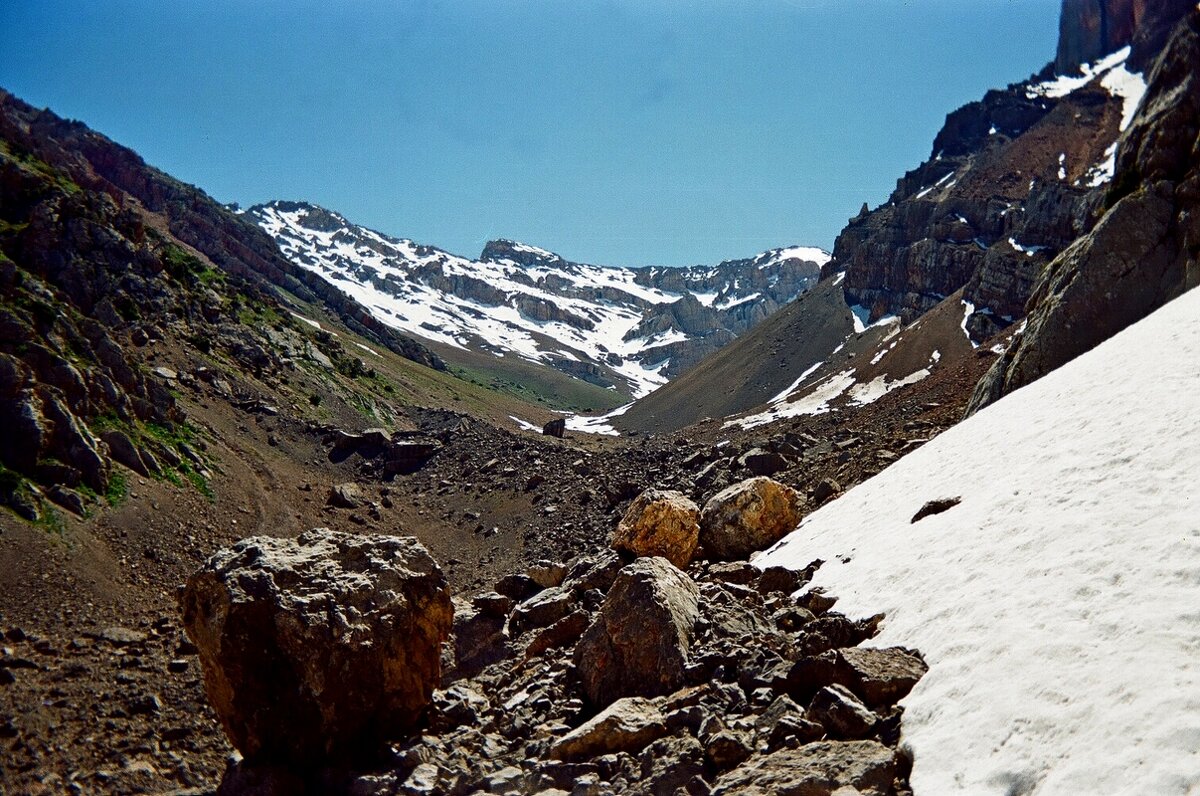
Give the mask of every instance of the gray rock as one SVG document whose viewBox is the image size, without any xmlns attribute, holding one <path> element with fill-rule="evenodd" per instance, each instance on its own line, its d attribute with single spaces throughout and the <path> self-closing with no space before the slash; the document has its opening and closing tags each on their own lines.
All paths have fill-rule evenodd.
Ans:
<svg viewBox="0 0 1200 796">
<path fill-rule="evenodd" d="M 578 760 L 614 752 L 627 752 L 638 753 L 649 743 L 667 734 L 665 719 L 660 708 L 654 701 L 639 697 L 630 697 L 617 700 L 595 717 L 558 740 L 551 746 L 550 756 L 563 760 Z"/>
<path fill-rule="evenodd" d="M 844 739 L 860 739 L 869 735 L 879 719 L 855 695 L 843 686 L 835 684 L 818 690 L 809 705 L 808 716 L 823 725 L 831 738 Z"/>
</svg>

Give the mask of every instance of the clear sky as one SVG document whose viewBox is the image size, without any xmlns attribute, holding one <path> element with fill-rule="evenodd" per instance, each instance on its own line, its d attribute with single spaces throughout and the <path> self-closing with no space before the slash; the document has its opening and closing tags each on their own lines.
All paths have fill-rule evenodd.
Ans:
<svg viewBox="0 0 1200 796">
<path fill-rule="evenodd" d="M 608 0 L 411 0 L 407 2 L 304 0 L 37 2 L 0 0 L 0 85 L 31 103 L 84 122 L 140 153 L 151 163 L 229 203 L 299 198 L 327 206 L 368 227 L 475 256 L 489 237 L 510 237 L 554 250 L 573 260 L 618 265 L 710 263 L 792 243 L 832 247 L 835 235 L 863 203 L 882 204 L 901 174 L 925 158 L 947 112 L 993 88 L 1026 78 L 1053 58 L 1061 0 Z"/>
</svg>

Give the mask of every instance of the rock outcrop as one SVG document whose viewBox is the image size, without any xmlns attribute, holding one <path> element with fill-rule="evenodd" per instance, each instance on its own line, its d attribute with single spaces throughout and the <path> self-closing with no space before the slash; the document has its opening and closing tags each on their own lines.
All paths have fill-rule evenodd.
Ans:
<svg viewBox="0 0 1200 796">
<path fill-rule="evenodd" d="M 699 537 L 699 507 L 682 493 L 652 489 L 644 492 L 635 499 L 618 525 L 613 537 L 612 546 L 616 550 L 630 552 L 639 557 L 660 556 L 681 569 L 686 567 L 695 552 Z"/>
<path fill-rule="evenodd" d="M 440 646 L 450 632 L 452 612 L 448 587 L 440 568 L 414 538 L 359 536 L 314 528 L 293 540 L 253 537 L 218 552 L 189 579 L 180 599 L 185 629 L 199 651 L 209 698 L 234 746 L 252 763 L 279 763 L 306 770 L 327 762 L 369 758 L 406 730 L 425 712 L 441 674 Z"/>
<path fill-rule="evenodd" d="M 801 519 L 803 498 L 795 489 L 766 477 L 760 476 L 732 485 L 713 496 L 705 505 L 701 516 L 700 541 L 706 553 L 714 557 L 724 559 L 744 559 L 752 553 L 769 547 L 795 528 Z"/>
<path fill-rule="evenodd" d="M 586 696 L 594 705 L 605 705 L 625 696 L 656 696 L 676 690 L 683 682 L 695 625 L 699 616 L 697 587 L 693 581 L 663 558 L 643 558 L 621 570 L 608 593 L 595 621 L 579 641 L 575 658 Z"/>
<path fill-rule="evenodd" d="M 968 414 L 1051 371 L 1120 331 L 1200 282 L 1200 144 L 1200 77 L 1195 68 L 1200 59 L 1200 11 L 1194 10 L 1182 21 L 1151 72 L 1145 98 L 1118 148 L 1115 177 L 1105 199 L 1110 208 L 1095 227 L 1052 262 L 1042 274 L 1030 300 L 1026 330 L 980 381 L 967 410 Z"/>
</svg>

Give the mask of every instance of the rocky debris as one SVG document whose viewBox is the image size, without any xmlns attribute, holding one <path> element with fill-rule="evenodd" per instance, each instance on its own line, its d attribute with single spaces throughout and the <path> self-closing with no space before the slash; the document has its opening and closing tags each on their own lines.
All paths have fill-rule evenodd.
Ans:
<svg viewBox="0 0 1200 796">
<path fill-rule="evenodd" d="M 542 435 L 551 436 L 561 438 L 565 437 L 566 421 L 562 418 L 557 418 L 547 422 L 542 429 Z"/>
<path fill-rule="evenodd" d="M 803 497 L 794 489 L 766 477 L 757 477 L 733 485 L 716 494 L 705 504 L 701 517 L 700 540 L 706 553 L 717 558 L 726 559 L 746 558 L 752 553 L 769 547 L 795 528 L 800 522 Z"/>
<path fill-rule="evenodd" d="M 256 536 L 220 551 L 189 579 L 180 599 L 185 629 L 198 649 L 208 695 L 231 741 L 249 762 L 278 762 L 306 769 L 325 761 L 368 757 L 380 751 L 383 742 L 410 729 L 426 709 L 441 672 L 440 646 L 450 632 L 452 613 L 449 593 L 440 568 L 414 538 L 354 535 L 313 528 L 292 541 Z"/>
<path fill-rule="evenodd" d="M 928 501 L 916 512 L 909 523 L 915 523 L 926 517 L 942 513 L 958 505 L 961 501 L 961 497 L 955 496 L 956 497 L 941 498 Z"/>
<path fill-rule="evenodd" d="M 614 532 L 612 547 L 619 551 L 626 551 L 638 556 L 659 556 L 665 558 L 678 568 L 685 568 L 690 561 L 696 549 L 699 537 L 699 507 L 680 492 L 652 489 L 644 492 L 633 501 Z"/>
<path fill-rule="evenodd" d="M 608 593 L 594 623 L 582 637 L 576 651 L 575 659 L 585 691 L 592 704 L 605 705 L 624 696 L 652 696 L 668 693 L 682 685 L 695 625 L 698 618 L 698 590 L 694 582 L 665 559 L 653 557 L 640 559 L 621 570 Z"/>
<path fill-rule="evenodd" d="M 384 793 L 418 773 L 428 778 L 436 768 L 439 793 L 468 794 L 476 791 L 626 793 L 830 793 L 850 785 L 866 793 L 892 793 L 893 782 L 904 788 L 908 762 L 896 748 L 901 711 L 894 702 L 907 693 L 923 663 L 907 649 L 863 650 L 842 645 L 844 639 L 860 641 L 872 635 L 879 619 L 854 623 L 813 600 L 818 613 L 810 613 L 790 596 L 808 576 L 804 573 L 761 572 L 744 562 L 693 563 L 685 574 L 660 558 L 643 558 L 626 565 L 611 551 L 570 561 L 560 586 L 509 588 L 531 580 L 525 575 L 507 578 L 503 590 L 528 593 L 508 608 L 496 589 L 471 599 L 473 619 L 455 618 L 455 648 L 473 648 L 457 636 L 483 625 L 485 608 L 507 651 L 481 666 L 452 668 L 423 734 L 400 743 L 386 773 L 354 778 L 361 792 Z M 675 661 L 683 661 L 677 680 L 650 693 L 617 692 L 606 702 L 587 693 L 597 663 L 611 666 L 619 660 L 608 644 L 599 655 L 588 636 L 605 635 L 615 623 L 626 643 L 653 651 L 673 617 L 658 589 L 679 590 L 696 600 L 691 636 L 685 647 L 676 634 L 666 641 Z M 548 590 L 554 603 L 571 599 L 572 611 L 553 625 L 510 638 L 507 628 Z M 635 607 L 662 618 L 635 628 L 629 615 Z M 780 621 L 792 616 L 808 616 L 802 621 Z M 553 632 L 554 644 L 539 641 Z"/>
</svg>

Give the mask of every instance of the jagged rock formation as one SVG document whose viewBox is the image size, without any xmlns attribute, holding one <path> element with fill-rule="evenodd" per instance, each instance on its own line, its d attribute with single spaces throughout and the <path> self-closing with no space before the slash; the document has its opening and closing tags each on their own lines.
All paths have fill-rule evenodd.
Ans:
<svg viewBox="0 0 1200 796">
<path fill-rule="evenodd" d="M 380 741 L 409 729 L 424 712 L 441 675 L 440 646 L 449 634 L 452 611 L 447 583 L 439 567 L 415 538 L 353 535 L 313 528 L 291 541 L 257 536 L 218 552 L 188 581 L 180 599 L 184 627 L 199 650 L 208 696 L 233 744 L 249 762 L 287 764 L 294 770 L 305 770 L 317 762 L 369 759 L 380 751 Z"/>
<path fill-rule="evenodd" d="M 249 208 L 243 215 L 261 225 L 299 267 L 319 274 L 372 307 L 383 322 L 443 346 L 443 355 L 453 358 L 456 350 L 483 351 L 543 363 L 571 376 L 636 397 L 686 370 L 706 355 L 722 347 L 810 287 L 827 257 L 821 250 L 802 247 L 770 250 L 753 258 L 687 268 L 605 268 L 571 262 L 552 252 L 509 240 L 489 241 L 476 261 L 408 240 L 392 238 L 352 223 L 336 213 L 307 203 L 278 201 Z"/>
<path fill-rule="evenodd" d="M 1045 269 L 1031 298 L 1027 329 L 979 383 L 968 409 L 968 414 L 1036 379 L 1095 346 L 1200 282 L 1200 107 L 1200 80 L 1196 66 L 1200 61 L 1200 11 L 1194 9 L 1179 26 L 1151 72 L 1146 99 L 1120 143 L 1115 177 L 1105 199 L 1110 208 L 1091 232 L 1082 237 Z"/>
<path fill-rule="evenodd" d="M 1042 267 L 1097 222 L 1112 171 L 1112 157 L 1118 133 L 1128 124 L 1141 94 L 1135 70 L 1147 69 L 1168 31 L 1189 4 L 1177 2 L 1158 4 L 1152 9 L 1131 0 L 1065 0 L 1059 51 L 1055 64 L 1029 80 L 995 92 L 948 115 L 927 162 L 901 178 L 886 205 L 852 219 L 839 238 L 825 275 L 844 270 L 846 302 L 863 307 L 872 321 L 893 313 L 908 324 L 962 287 L 967 330 L 976 342 L 988 338 L 1021 317 Z"/>
</svg>

